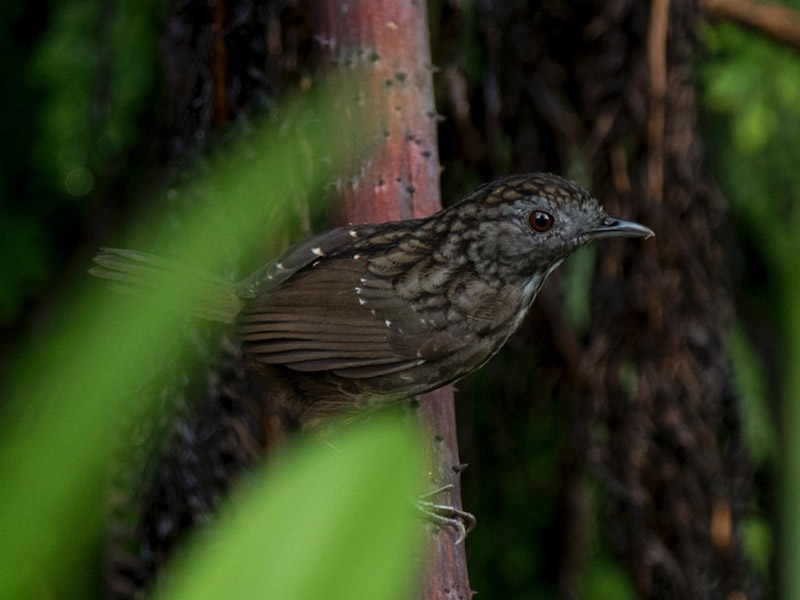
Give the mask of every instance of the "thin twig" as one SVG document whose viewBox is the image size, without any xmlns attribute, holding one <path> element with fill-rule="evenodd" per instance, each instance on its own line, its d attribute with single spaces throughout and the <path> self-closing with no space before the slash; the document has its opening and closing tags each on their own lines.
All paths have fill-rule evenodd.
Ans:
<svg viewBox="0 0 800 600">
<path fill-rule="evenodd" d="M 762 33 L 781 43 L 791 46 L 800 52 L 800 13 L 788 7 L 774 3 L 762 3 L 749 0 L 701 0 L 701 4 L 708 16 L 723 19 L 728 19 L 746 27 Z"/>
<path fill-rule="evenodd" d="M 648 120 L 648 202 L 653 203 L 659 202 L 663 194 L 664 166 L 665 101 L 667 89 L 667 60 L 666 55 L 670 0 L 653 0 L 651 6 L 649 34 L 647 44 L 648 62 L 650 74 L 650 112 Z"/>
</svg>

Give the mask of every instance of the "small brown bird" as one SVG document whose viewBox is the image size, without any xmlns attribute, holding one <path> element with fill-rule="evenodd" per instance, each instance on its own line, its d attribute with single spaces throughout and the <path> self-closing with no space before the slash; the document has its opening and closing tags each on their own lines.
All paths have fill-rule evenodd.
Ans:
<svg viewBox="0 0 800 600">
<path fill-rule="evenodd" d="M 197 273 L 165 259 L 127 250 L 104 249 L 96 257 L 92 274 L 117 281 L 127 291 L 143 291 L 160 275 L 203 279 L 202 293 L 186 303 L 188 312 L 196 316 L 232 323 L 255 367 L 291 387 L 303 423 L 325 414 L 423 393 L 457 380 L 484 364 L 519 326 L 547 276 L 572 252 L 594 239 L 606 237 L 651 237 L 654 232 L 639 224 L 607 216 L 597 200 L 579 185 L 555 175 L 538 173 L 504 178 L 484 185 L 459 202 L 427 218 L 368 225 L 340 227 L 299 244 L 237 284 L 214 276 Z"/>
</svg>

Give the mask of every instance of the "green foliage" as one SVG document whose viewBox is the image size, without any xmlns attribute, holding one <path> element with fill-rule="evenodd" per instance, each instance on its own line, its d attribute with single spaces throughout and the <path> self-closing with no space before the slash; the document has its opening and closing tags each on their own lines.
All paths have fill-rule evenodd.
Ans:
<svg viewBox="0 0 800 600">
<path fill-rule="evenodd" d="M 308 440 L 289 457 L 283 457 L 270 473 L 255 473 L 249 486 L 192 548 L 168 571 L 165 584 L 155 598 L 196 600 L 226 598 L 336 599 L 371 598 L 399 599 L 409 597 L 415 579 L 409 560 L 419 545 L 420 524 L 414 521 L 410 500 L 414 490 L 418 491 L 423 471 L 419 450 L 421 443 L 397 422 L 377 418 L 322 443 Z"/>
<path fill-rule="evenodd" d="M 15 320 L 28 298 L 34 297 L 66 260 L 60 254 L 64 241 L 76 236 L 81 213 L 94 192 L 119 165 L 113 163 L 136 146 L 142 138 L 142 123 L 153 110 L 153 98 L 161 80 L 157 58 L 160 0 L 118 0 L 102 3 L 89 0 L 63 0 L 52 5 L 5 3 L 0 11 L 0 71 L 9 91 L 3 98 L 2 114 L 8 117 L 0 123 L 1 138 L 14 141 L 0 148 L 0 235 L 4 242 L 0 247 L 0 325 Z"/>
<path fill-rule="evenodd" d="M 74 0 L 60 4 L 54 15 L 53 23 L 41 44 L 34 63 L 34 72 L 47 97 L 42 113 L 42 135 L 37 146 L 42 170 L 51 176 L 71 196 L 84 196 L 90 192 L 97 175 L 105 171 L 111 158 L 132 147 L 139 140 L 138 122 L 160 76 L 157 69 L 158 0 L 125 0 L 104 4 L 88 0 Z"/>
<path fill-rule="evenodd" d="M 797 142 L 800 129 L 800 60 L 793 50 L 774 44 L 756 35 L 728 25 L 707 29 L 709 45 L 715 52 L 715 56 L 700 68 L 704 92 L 703 101 L 711 116 L 708 136 L 710 149 L 709 156 L 726 194 L 733 204 L 736 217 L 746 233 L 751 235 L 775 268 L 782 269 L 786 258 L 791 255 L 797 228 L 800 223 L 800 174 L 796 168 L 800 161 L 800 146 Z"/>
<path fill-rule="evenodd" d="M 595 554 L 595 559 L 590 562 L 587 567 L 584 582 L 584 598 L 594 599 L 633 600 L 637 597 L 632 583 L 629 577 L 612 557 L 608 549 L 603 553 Z"/>
<path fill-rule="evenodd" d="M 730 134 L 736 150 L 746 155 L 751 155 L 763 150 L 774 136 L 787 125 L 786 117 L 795 123 L 800 112 L 796 103 L 800 95 L 800 62 L 792 49 L 779 46 L 760 36 L 750 33 L 730 24 L 723 24 L 714 28 L 708 28 L 706 37 L 709 47 L 715 54 L 713 59 L 700 69 L 705 88 L 705 102 L 707 107 L 715 112 L 736 115 L 730 124 Z"/>
<path fill-rule="evenodd" d="M 588 332 L 591 314 L 591 285 L 593 276 L 596 251 L 595 246 L 586 246 L 574 254 L 561 268 L 561 279 L 564 291 L 563 298 L 566 318 L 576 332 L 583 334 Z"/>
<path fill-rule="evenodd" d="M 110 66 L 112 91 L 108 109 L 108 118 L 104 129 L 109 151 L 117 153 L 127 149 L 139 141 L 139 122 L 154 90 L 154 85 L 161 79 L 157 52 L 159 35 L 162 31 L 161 14 L 163 3 L 159 0 L 117 0 L 108 29 L 108 34 L 113 54 L 113 62 Z"/>
<path fill-rule="evenodd" d="M 18 360 L 11 379 L 0 386 L 6 396 L 0 406 L 0 477 L 5 491 L 0 496 L 0 598 L 52 595 L 71 579 L 89 578 L 91 548 L 98 543 L 105 502 L 103 483 L 121 419 L 130 401 L 143 411 L 154 400 L 134 393 L 150 375 L 158 349 L 176 345 L 180 326 L 168 307 L 180 304 L 178 298 L 187 293 L 186 282 L 161 281 L 150 302 L 133 302 L 118 298 L 86 276 L 57 310 L 58 317 Z M 359 558 L 372 575 L 361 582 L 363 570 L 337 580 L 343 598 L 359 584 L 375 596 L 404 588 L 397 579 L 408 575 L 403 556 L 409 554 L 409 536 L 400 524 L 399 508 L 387 507 L 390 497 L 404 507 L 413 490 L 400 493 L 412 479 L 403 463 L 418 465 L 418 460 L 408 458 L 408 436 L 378 424 L 358 441 L 342 441 L 341 463 L 332 464 L 324 455 L 316 465 L 299 458 L 298 476 L 277 476 L 275 497 L 266 485 L 244 501 L 246 516 L 230 516 L 232 530 L 242 532 L 243 518 L 253 525 L 273 526 L 275 517 L 262 513 L 257 506 L 297 508 L 299 512 L 279 514 L 284 529 L 248 534 L 241 548 L 251 552 L 266 551 L 274 535 L 285 543 L 288 524 L 308 523 L 309 528 L 294 547 L 303 555 L 323 560 L 319 552 L 340 550 Z M 156 237 L 149 213 L 130 235 L 137 249 L 158 250 L 215 272 L 225 261 L 222 250 L 234 239 L 245 248 L 256 246 L 254 240 L 272 234 L 274 208 L 303 194 L 292 174 L 299 156 L 324 158 L 305 191 L 319 190 L 336 169 L 343 169 L 353 157 L 335 142 L 352 133 L 354 126 L 335 110 L 347 97 L 348 81 L 300 98 L 283 124 L 291 123 L 291 134 L 260 128 L 239 148 L 227 148 L 225 156 L 210 161 L 204 181 L 196 181 L 180 193 L 193 197 L 193 213 L 185 216 L 186 227 Z M 180 588 L 220 590 L 222 573 L 216 572 L 201 584 L 189 582 L 207 571 L 210 550 L 196 554 L 200 566 L 182 574 Z M 235 558 L 229 538 L 238 534 L 219 532 L 221 558 L 252 574 L 262 553 Z M 322 524 L 310 515 L 321 503 L 301 502 L 297 490 L 302 488 L 313 498 L 326 498 L 330 504 L 329 518 L 344 519 Z M 368 459 L 348 477 L 352 456 L 378 437 L 386 437 L 386 445 L 364 452 Z M 354 540 L 374 545 L 384 536 L 385 564 Z M 326 494 L 314 494 L 316 483 L 326 487 Z M 327 471 L 341 483 L 332 482 L 320 472 Z M 302 584 L 318 590 L 302 574 Z M 329 584 L 332 574 L 320 569 Z M 315 546 L 316 533 L 325 544 Z"/>
<path fill-rule="evenodd" d="M 774 550 L 774 535 L 771 526 L 765 519 L 754 516 L 750 516 L 743 521 L 742 528 L 743 542 L 745 551 L 760 575 L 765 578 L 769 578 L 770 574 L 771 560 Z"/>
<path fill-rule="evenodd" d="M 96 74 L 99 68 L 102 47 L 95 34 L 100 8 L 100 4 L 87 0 L 62 4 L 61 9 L 55 15 L 54 23 L 40 46 L 35 68 L 42 84 L 47 90 L 48 101 L 45 105 L 42 118 L 44 136 L 40 139 L 39 152 L 43 167 L 53 168 L 55 180 L 63 182 L 73 169 L 86 167 L 95 146 L 94 132 L 95 124 L 92 113 Z"/>
<path fill-rule="evenodd" d="M 710 114 L 707 123 L 708 153 L 723 191 L 731 202 L 733 219 L 747 251 L 742 304 L 759 307 L 765 320 L 779 330 L 784 353 L 784 380 L 779 415 L 774 416 L 783 426 L 781 511 L 782 545 L 780 554 L 783 598 L 800 598 L 800 579 L 795 568 L 800 561 L 800 517 L 795 509 L 800 500 L 800 483 L 795 475 L 800 468 L 800 443 L 795 433 L 800 426 L 800 378 L 796 367 L 800 360 L 800 287 L 796 284 L 800 267 L 800 169 L 800 61 L 795 50 L 781 46 L 754 33 L 724 24 L 706 30 L 706 38 L 713 55 L 700 69 L 705 105 Z M 770 470 L 777 433 L 771 419 L 764 370 L 740 330 L 732 340 L 731 348 L 743 401 L 745 434 L 759 468 Z M 765 572 L 773 549 L 764 521 L 750 520 L 745 525 L 746 548 L 753 562 Z"/>
<path fill-rule="evenodd" d="M 742 404 L 742 422 L 745 439 L 752 458 L 756 464 L 761 465 L 777 460 L 777 441 L 775 433 L 775 424 L 769 412 L 769 400 L 766 387 L 766 377 L 763 362 L 753 349 L 740 326 L 735 330 L 729 345 L 729 350 L 734 366 L 734 374 Z"/>
</svg>

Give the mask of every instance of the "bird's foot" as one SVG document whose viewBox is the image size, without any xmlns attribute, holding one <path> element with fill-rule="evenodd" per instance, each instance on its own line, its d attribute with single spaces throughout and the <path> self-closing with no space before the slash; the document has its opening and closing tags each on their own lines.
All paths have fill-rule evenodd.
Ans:
<svg viewBox="0 0 800 600">
<path fill-rule="evenodd" d="M 457 534 L 456 545 L 462 543 L 468 534 L 474 527 L 477 519 L 470 513 L 449 505 L 434 503 L 428 499 L 451 490 L 453 485 L 449 484 L 422 495 L 416 502 L 417 509 L 424 518 L 438 527 L 448 527 L 454 529 Z"/>
</svg>

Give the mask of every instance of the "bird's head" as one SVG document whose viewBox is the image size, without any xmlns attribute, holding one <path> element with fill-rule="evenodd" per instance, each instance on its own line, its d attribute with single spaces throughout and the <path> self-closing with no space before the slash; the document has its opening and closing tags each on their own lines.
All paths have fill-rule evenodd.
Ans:
<svg viewBox="0 0 800 600">
<path fill-rule="evenodd" d="M 511 176 L 485 185 L 453 207 L 464 221 L 471 221 L 475 226 L 467 228 L 474 233 L 464 247 L 474 264 L 483 263 L 479 271 L 489 273 L 496 272 L 498 277 L 518 276 L 526 279 L 536 275 L 542 280 L 564 259 L 580 247 L 595 239 L 611 237 L 649 237 L 654 235 L 652 230 L 642 225 L 609 216 L 595 198 L 579 184 L 552 174 L 537 173 L 528 175 Z"/>
</svg>

